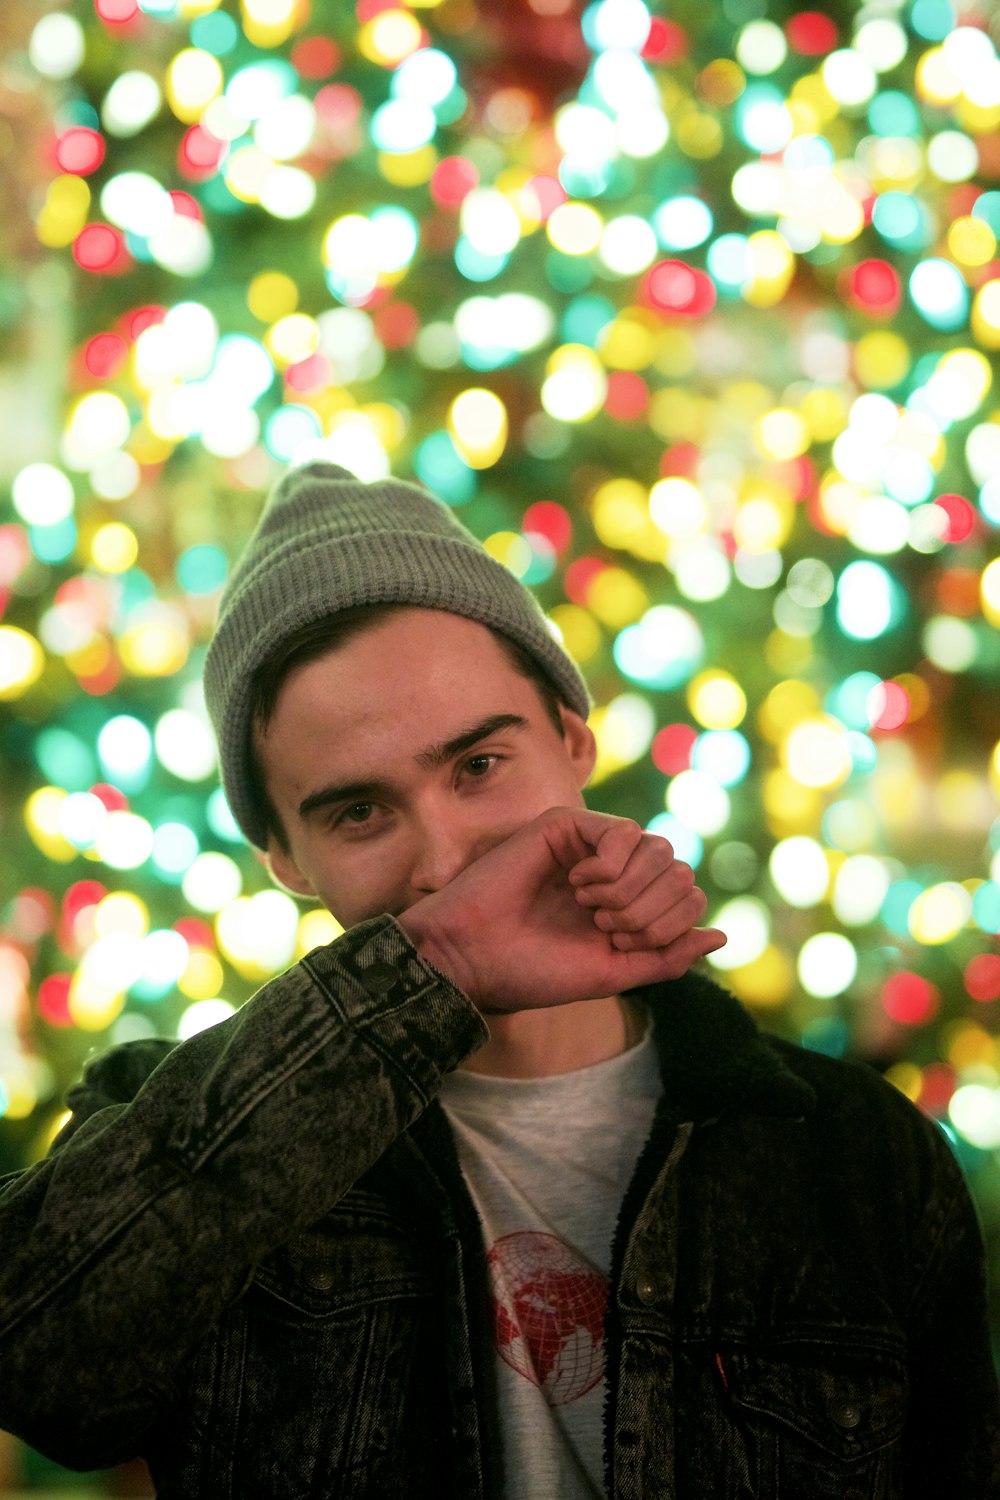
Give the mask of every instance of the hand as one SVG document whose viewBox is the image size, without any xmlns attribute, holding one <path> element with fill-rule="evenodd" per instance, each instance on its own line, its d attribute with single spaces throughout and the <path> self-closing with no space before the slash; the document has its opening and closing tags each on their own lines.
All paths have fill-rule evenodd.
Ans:
<svg viewBox="0 0 1000 1500">
<path fill-rule="evenodd" d="M 680 977 L 696 960 L 727 942 L 722 931 L 695 927 L 708 905 L 688 865 L 675 859 L 669 841 L 645 831 L 634 821 L 577 807 L 551 808 L 469 865 L 443 889 L 418 901 L 397 919 L 413 943 L 485 1013 L 545 1007 L 614 994 L 641 985 Z"/>
</svg>

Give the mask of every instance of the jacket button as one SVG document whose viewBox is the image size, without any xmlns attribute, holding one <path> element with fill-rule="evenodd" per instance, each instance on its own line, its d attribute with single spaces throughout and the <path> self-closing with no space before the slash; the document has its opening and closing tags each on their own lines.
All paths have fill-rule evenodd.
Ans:
<svg viewBox="0 0 1000 1500">
<path fill-rule="evenodd" d="M 334 1274 L 329 1268 L 317 1267 L 309 1271 L 307 1278 L 309 1285 L 313 1288 L 320 1291 L 327 1291 L 331 1289 L 334 1283 Z"/>
<path fill-rule="evenodd" d="M 383 961 L 376 961 L 359 976 L 361 984 L 368 993 L 373 994 L 386 993 L 399 978 L 399 973 L 393 964 Z"/>
<path fill-rule="evenodd" d="M 860 1408 L 855 1404 L 850 1403 L 834 1404 L 829 1411 L 834 1422 L 839 1426 L 845 1429 L 852 1429 L 858 1426 L 861 1420 Z"/>
<path fill-rule="evenodd" d="M 635 1293 L 639 1301 L 645 1305 L 649 1305 L 657 1300 L 658 1290 L 655 1282 L 647 1277 L 638 1277 L 635 1282 Z"/>
</svg>

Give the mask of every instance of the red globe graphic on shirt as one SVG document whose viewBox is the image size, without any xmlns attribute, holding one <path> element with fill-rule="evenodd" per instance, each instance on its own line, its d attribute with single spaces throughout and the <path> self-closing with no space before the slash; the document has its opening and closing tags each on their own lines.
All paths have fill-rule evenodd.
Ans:
<svg viewBox="0 0 1000 1500">
<path fill-rule="evenodd" d="M 553 1234 L 523 1231 L 499 1238 L 488 1252 L 495 1338 L 499 1354 L 509 1366 L 541 1388 L 550 1405 L 567 1405 L 594 1387 L 604 1374 L 604 1320 L 608 1294 L 608 1279 Z"/>
</svg>

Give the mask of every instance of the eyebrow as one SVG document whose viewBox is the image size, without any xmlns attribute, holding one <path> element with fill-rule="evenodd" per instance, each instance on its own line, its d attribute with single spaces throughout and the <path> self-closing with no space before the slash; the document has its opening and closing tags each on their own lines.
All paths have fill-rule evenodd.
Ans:
<svg viewBox="0 0 1000 1500">
<path fill-rule="evenodd" d="M 428 770 L 438 769 L 483 740 L 503 730 L 521 730 L 529 727 L 529 721 L 520 715 L 507 713 L 493 715 L 449 738 L 414 755 L 415 763 Z M 304 819 L 317 810 L 344 801 L 389 797 L 396 790 L 392 782 L 377 778 L 331 783 L 305 797 L 298 807 L 299 818 Z"/>
</svg>

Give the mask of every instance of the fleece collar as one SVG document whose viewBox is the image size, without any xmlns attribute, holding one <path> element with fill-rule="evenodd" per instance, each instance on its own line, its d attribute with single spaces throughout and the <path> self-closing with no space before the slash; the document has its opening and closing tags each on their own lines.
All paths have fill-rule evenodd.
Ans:
<svg viewBox="0 0 1000 1500">
<path fill-rule="evenodd" d="M 680 979 L 629 992 L 649 1006 L 653 1018 L 655 1043 L 659 1055 L 665 1095 L 672 1118 L 697 1123 L 735 1112 L 748 1111 L 779 1117 L 801 1118 L 812 1113 L 816 1105 L 815 1091 L 784 1062 L 773 1042 L 765 1036 L 734 997 L 705 975 L 694 970 Z"/>
</svg>

